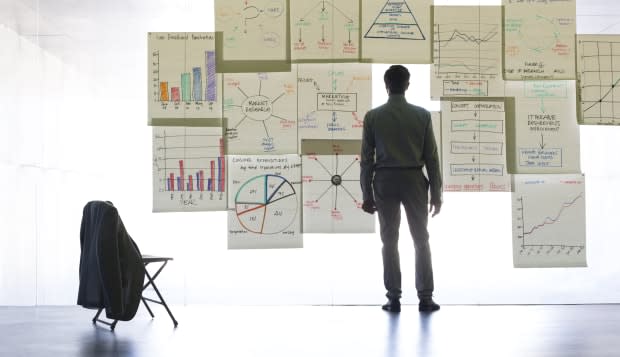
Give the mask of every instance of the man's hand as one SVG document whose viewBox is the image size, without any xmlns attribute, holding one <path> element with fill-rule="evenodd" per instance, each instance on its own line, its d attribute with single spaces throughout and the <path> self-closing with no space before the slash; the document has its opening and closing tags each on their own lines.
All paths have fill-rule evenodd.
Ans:
<svg viewBox="0 0 620 357">
<path fill-rule="evenodd" d="M 370 214 L 374 214 L 374 213 L 376 210 L 376 206 L 374 200 L 370 199 L 371 200 L 365 200 L 362 205 L 362 210 Z"/>
<path fill-rule="evenodd" d="M 433 213 L 431 217 L 433 217 L 440 213 L 442 204 L 440 203 L 442 202 L 437 203 L 433 203 L 431 202 L 429 210 L 429 213 Z"/>
</svg>

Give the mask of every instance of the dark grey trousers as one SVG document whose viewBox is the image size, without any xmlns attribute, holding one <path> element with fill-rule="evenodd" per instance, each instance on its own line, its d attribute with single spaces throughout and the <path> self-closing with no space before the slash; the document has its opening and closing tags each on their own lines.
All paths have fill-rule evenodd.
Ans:
<svg viewBox="0 0 620 357">
<path fill-rule="evenodd" d="M 401 286 L 401 278 L 400 261 L 398 247 L 399 231 L 401 215 L 401 203 L 405 210 L 410 232 L 413 239 L 415 250 L 415 281 L 418 297 L 422 299 L 431 297 L 434 289 L 432 263 L 427 226 L 428 220 L 428 182 L 421 170 L 413 169 L 380 169 L 375 172 L 373 184 L 374 195 L 380 224 L 380 235 L 383 243 L 382 252 L 384 272 L 384 284 L 387 291 L 386 297 L 393 299 L 399 299 L 402 293 Z"/>
</svg>

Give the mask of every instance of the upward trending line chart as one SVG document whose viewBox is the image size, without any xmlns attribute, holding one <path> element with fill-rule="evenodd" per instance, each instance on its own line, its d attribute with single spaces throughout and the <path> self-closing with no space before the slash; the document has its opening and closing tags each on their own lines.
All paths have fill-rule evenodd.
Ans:
<svg viewBox="0 0 620 357">
<path fill-rule="evenodd" d="M 585 181 L 583 175 L 515 175 L 515 191 L 512 198 L 513 204 L 513 259 L 516 267 L 560 267 L 585 266 L 586 262 L 585 251 Z"/>
<path fill-rule="evenodd" d="M 620 37 L 607 35 L 579 35 L 578 40 L 578 72 L 580 95 L 579 101 L 580 109 L 580 124 L 603 124 L 616 125 L 620 124 L 620 77 Z"/>
</svg>

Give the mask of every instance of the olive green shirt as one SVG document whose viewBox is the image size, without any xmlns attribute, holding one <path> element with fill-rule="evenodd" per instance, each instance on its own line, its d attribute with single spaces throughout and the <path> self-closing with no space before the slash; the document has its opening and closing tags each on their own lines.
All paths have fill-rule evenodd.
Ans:
<svg viewBox="0 0 620 357">
<path fill-rule="evenodd" d="M 387 103 L 367 112 L 364 121 L 362 143 L 360 180 L 364 200 L 373 199 L 372 182 L 375 170 L 384 168 L 401 169 L 422 169 L 425 165 L 430 183 L 431 203 L 441 203 L 442 183 L 437 147 L 433 131 L 430 113 L 424 108 L 410 104 L 406 100 L 404 95 L 393 94 L 389 96 Z"/>
</svg>

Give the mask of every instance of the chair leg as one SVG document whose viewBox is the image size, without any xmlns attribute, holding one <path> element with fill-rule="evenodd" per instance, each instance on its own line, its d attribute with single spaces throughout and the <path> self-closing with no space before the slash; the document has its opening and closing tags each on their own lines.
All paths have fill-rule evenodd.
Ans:
<svg viewBox="0 0 620 357">
<path fill-rule="evenodd" d="M 95 324 L 98 322 L 106 325 L 110 327 L 111 331 L 114 331 L 116 325 L 118 321 L 119 320 L 115 320 L 112 322 L 105 321 L 101 319 L 99 319 L 99 317 L 101 313 L 104 309 L 102 308 L 100 308 L 97 312 L 93 319 L 92 318 L 92 323 Z"/>
<path fill-rule="evenodd" d="M 163 265 L 159 267 L 159 268 L 152 277 L 147 270 L 145 264 L 145 273 L 149 281 L 144 285 L 143 290 L 147 288 L 150 284 L 159 298 L 159 301 L 150 298 L 142 297 L 142 301 L 153 318 L 154 316 L 146 301 L 157 303 L 163 305 L 170 317 L 173 322 L 174 326 L 177 327 L 178 323 L 165 301 L 162 296 L 154 282 L 154 280 L 159 274 L 166 265 L 168 261 L 165 261 Z"/>
</svg>

